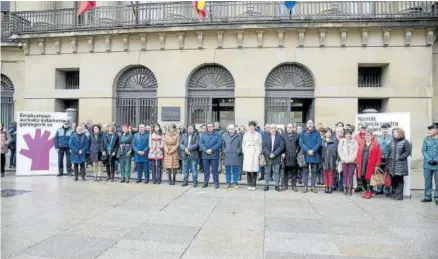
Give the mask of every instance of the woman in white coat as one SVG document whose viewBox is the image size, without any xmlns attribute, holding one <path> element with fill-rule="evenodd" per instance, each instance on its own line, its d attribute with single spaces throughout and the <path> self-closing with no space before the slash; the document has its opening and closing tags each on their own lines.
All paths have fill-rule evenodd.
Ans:
<svg viewBox="0 0 438 259">
<path fill-rule="evenodd" d="M 248 125 L 249 126 L 248 131 L 244 134 L 242 143 L 243 161 L 243 171 L 247 172 L 248 190 L 251 191 L 255 191 L 256 184 L 257 178 L 257 174 L 259 171 L 260 163 L 259 158 L 262 151 L 262 138 L 260 134 L 254 130 L 257 126 L 255 121 L 250 121 Z"/>
</svg>

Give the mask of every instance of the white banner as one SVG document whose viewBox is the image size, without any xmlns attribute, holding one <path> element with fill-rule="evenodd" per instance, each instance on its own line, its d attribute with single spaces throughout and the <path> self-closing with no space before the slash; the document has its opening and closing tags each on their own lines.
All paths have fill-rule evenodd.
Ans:
<svg viewBox="0 0 438 259">
<path fill-rule="evenodd" d="M 356 117 L 356 128 L 359 130 L 361 126 L 366 126 L 374 131 L 376 135 L 380 135 L 380 129 L 381 125 L 388 123 L 391 127 L 389 130 L 389 134 L 392 134 L 392 129 L 396 127 L 402 128 L 405 132 L 405 137 L 411 144 L 410 131 L 410 113 L 371 113 L 369 114 L 358 114 Z M 409 175 L 404 177 L 404 197 L 410 197 L 411 193 L 410 191 L 411 187 L 411 170 L 410 165 L 411 161 L 409 156 L 408 161 L 409 171 Z"/>
<path fill-rule="evenodd" d="M 68 120 L 68 114 L 59 112 L 17 112 L 17 147 L 16 160 L 17 164 L 16 175 L 54 175 L 58 174 L 58 155 L 54 147 L 54 138 L 57 130 L 62 126 L 64 122 Z"/>
</svg>

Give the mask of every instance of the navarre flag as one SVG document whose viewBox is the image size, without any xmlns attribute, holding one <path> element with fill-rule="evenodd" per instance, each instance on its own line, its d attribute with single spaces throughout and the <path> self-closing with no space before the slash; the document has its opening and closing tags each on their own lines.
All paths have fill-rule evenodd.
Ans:
<svg viewBox="0 0 438 259">
<path fill-rule="evenodd" d="M 197 12 L 200 18 L 203 19 L 205 18 L 206 14 L 206 1 L 193 1 L 193 6 Z"/>
<path fill-rule="evenodd" d="M 93 9 L 96 5 L 96 1 L 81 1 L 78 11 L 78 16 L 89 10 Z"/>
</svg>

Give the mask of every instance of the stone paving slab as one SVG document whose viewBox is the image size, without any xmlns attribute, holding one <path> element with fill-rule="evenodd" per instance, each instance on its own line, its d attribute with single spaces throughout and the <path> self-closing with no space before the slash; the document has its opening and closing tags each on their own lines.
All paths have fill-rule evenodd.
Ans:
<svg viewBox="0 0 438 259">
<path fill-rule="evenodd" d="M 1 179 L 2 189 L 19 189 L 30 191 L 20 195 L 1 199 L 2 233 L 1 258 L 23 259 L 114 258 L 246 258 L 250 259 L 289 258 L 311 259 L 320 258 L 329 259 L 388 258 L 438 259 L 438 207 L 434 203 L 424 204 L 420 202 L 423 192 L 412 192 L 414 198 L 396 202 L 380 196 L 367 200 L 360 198 L 359 194 L 345 196 L 337 192 L 329 196 L 323 192 L 302 194 L 291 191 L 277 192 L 263 192 L 260 187 L 254 192 L 249 192 L 243 187 L 231 190 L 189 187 L 129 183 L 125 184 L 88 181 L 74 183 L 70 177 L 7 177 Z"/>
</svg>

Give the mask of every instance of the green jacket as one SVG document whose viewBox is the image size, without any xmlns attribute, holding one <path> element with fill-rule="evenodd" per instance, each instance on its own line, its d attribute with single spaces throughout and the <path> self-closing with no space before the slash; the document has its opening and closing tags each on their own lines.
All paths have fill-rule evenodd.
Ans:
<svg viewBox="0 0 438 259">
<path fill-rule="evenodd" d="M 433 160 L 437 162 L 438 162 L 438 138 L 429 136 L 424 139 L 422 149 L 422 153 L 424 158 L 423 163 L 423 167 L 426 169 L 434 170 L 438 170 L 438 164 L 437 164 L 433 166 L 428 163 L 429 161 Z"/>
</svg>

